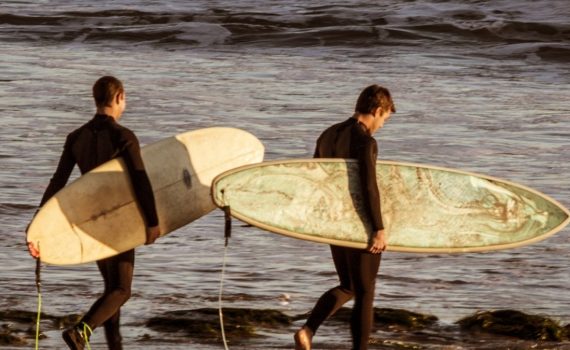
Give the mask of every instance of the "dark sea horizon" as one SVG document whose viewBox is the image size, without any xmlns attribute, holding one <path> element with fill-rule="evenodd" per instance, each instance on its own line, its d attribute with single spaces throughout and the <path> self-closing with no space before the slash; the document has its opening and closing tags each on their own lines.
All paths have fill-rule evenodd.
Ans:
<svg viewBox="0 0 570 350">
<path fill-rule="evenodd" d="M 121 0 L 114 1 L 10 0 L 0 2 L 0 271 L 0 334 L 11 334 L 28 344 L 0 344 L 3 349 L 32 348 L 34 322 L 12 316 L 17 312 L 36 313 L 37 303 L 33 261 L 26 252 L 24 232 L 56 167 L 66 135 L 94 115 L 91 86 L 100 75 L 115 75 L 124 82 L 129 101 L 121 123 L 134 131 L 143 145 L 186 131 L 213 126 L 232 126 L 252 132 L 266 145 L 266 160 L 312 157 L 317 136 L 325 127 L 350 117 L 360 89 L 375 82 L 390 88 L 398 111 L 377 135 L 380 159 L 433 165 L 490 175 L 532 187 L 570 208 L 570 3 L 566 0 L 502 0 L 318 1 L 284 0 L 195 1 Z M 570 349 L 570 341 L 549 342 L 462 331 L 455 322 L 480 311 L 509 309 L 548 317 L 562 325 L 570 325 L 570 229 L 566 228 L 550 238 L 522 248 L 477 254 L 440 255 L 385 253 L 377 280 L 375 306 L 434 315 L 439 321 L 421 331 L 377 327 L 370 349 Z M 222 349 L 222 341 L 179 331 L 158 330 L 148 326 L 151 317 L 170 317 L 175 310 L 217 309 L 223 252 L 223 214 L 217 210 L 159 240 L 155 245 L 137 248 L 133 296 L 122 309 L 122 332 L 126 349 Z M 223 307 L 278 311 L 291 317 L 308 313 L 321 294 L 338 283 L 327 246 L 284 237 L 243 225 L 236 220 L 228 252 L 223 294 Z M 57 316 L 85 313 L 103 288 L 95 263 L 67 267 L 43 266 L 43 312 Z M 292 334 L 304 322 L 296 317 L 289 325 L 276 327 L 257 326 L 256 337 L 230 337 L 229 349 L 292 349 Z M 315 338 L 314 349 L 350 349 L 349 325 L 333 320 L 324 324 Z M 65 349 L 58 326 L 45 319 L 40 349 Z M 97 329 L 92 339 L 93 349 L 106 348 L 102 329 Z"/>
</svg>

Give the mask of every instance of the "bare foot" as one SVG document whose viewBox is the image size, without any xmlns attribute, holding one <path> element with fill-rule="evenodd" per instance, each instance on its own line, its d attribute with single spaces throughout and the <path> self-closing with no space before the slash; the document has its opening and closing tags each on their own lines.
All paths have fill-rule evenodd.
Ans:
<svg viewBox="0 0 570 350">
<path fill-rule="evenodd" d="M 312 341 L 313 333 L 310 329 L 305 326 L 304 326 L 296 332 L 294 336 L 295 344 L 295 350 L 311 350 Z"/>
</svg>

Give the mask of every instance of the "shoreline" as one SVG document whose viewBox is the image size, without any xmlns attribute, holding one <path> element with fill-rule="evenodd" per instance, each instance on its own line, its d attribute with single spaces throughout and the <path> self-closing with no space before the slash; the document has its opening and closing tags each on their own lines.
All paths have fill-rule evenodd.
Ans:
<svg viewBox="0 0 570 350">
<path fill-rule="evenodd" d="M 401 309 L 375 308 L 375 326 L 370 341 L 370 349 L 433 349 L 451 346 L 458 349 L 494 349 L 499 344 L 514 349 L 570 349 L 570 324 L 563 325 L 547 317 L 526 314 L 515 310 L 499 310 L 481 311 L 450 324 L 442 322 L 435 315 L 423 314 Z M 125 343 L 135 348 L 139 345 L 143 347 L 164 344 L 202 344 L 206 346 L 218 346 L 222 344 L 217 308 L 203 308 L 198 309 L 170 311 L 126 324 Z M 225 332 L 228 342 L 233 348 L 254 347 L 282 348 L 287 340 L 302 323 L 308 314 L 291 315 L 274 309 L 229 308 L 223 308 Z M 35 312 L 14 309 L 0 312 L 0 347 L 10 346 L 16 348 L 28 347 L 35 342 Z M 342 308 L 328 320 L 315 338 L 315 345 L 329 349 L 334 343 L 350 341 L 349 326 L 350 308 Z M 40 344 L 59 342 L 58 333 L 77 322 L 81 316 L 77 314 L 58 316 L 42 312 Z M 94 345 L 98 342 L 103 332 L 95 332 Z"/>
</svg>

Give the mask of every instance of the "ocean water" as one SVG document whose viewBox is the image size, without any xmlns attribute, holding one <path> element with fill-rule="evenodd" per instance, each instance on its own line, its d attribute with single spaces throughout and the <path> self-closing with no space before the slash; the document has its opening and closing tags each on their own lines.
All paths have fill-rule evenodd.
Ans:
<svg viewBox="0 0 570 350">
<path fill-rule="evenodd" d="M 253 132 L 266 146 L 266 160 L 311 157 L 316 139 L 323 129 L 350 116 L 359 91 L 373 82 L 390 88 L 398 111 L 378 134 L 379 158 L 444 166 L 499 177 L 534 188 L 570 207 L 570 11 L 567 0 L 482 1 L 478 0 L 386 1 L 191 1 L 4 1 L 0 8 L 0 310 L 36 310 L 34 262 L 26 253 L 24 231 L 56 166 L 66 134 L 90 118 L 94 111 L 89 89 L 100 75 L 113 74 L 125 82 L 128 105 L 121 123 L 135 131 L 143 145 L 184 131 L 213 126 L 234 126 Z M 550 317 L 564 325 L 570 323 L 570 231 L 568 227 L 547 240 L 518 249 L 478 254 L 450 255 L 424 255 L 385 253 L 377 281 L 376 306 L 433 314 L 440 319 L 436 330 L 422 333 L 374 332 L 373 337 L 380 340 L 372 348 L 389 349 L 401 344 L 429 349 L 570 348 L 570 342 L 549 343 L 461 333 L 453 322 L 480 310 L 513 309 Z M 221 349 L 223 343 L 152 330 L 145 326 L 148 319 L 172 311 L 217 307 L 223 252 L 223 215 L 218 210 L 138 251 L 132 299 L 122 308 L 123 338 L 128 349 Z M 320 295 L 337 282 L 327 246 L 290 239 L 236 223 L 228 252 L 223 294 L 225 307 L 278 310 L 292 316 L 308 312 Z M 43 267 L 43 311 L 55 315 L 85 312 L 103 288 L 95 264 L 68 267 Z M 298 320 L 289 327 L 260 331 L 261 337 L 229 341 L 232 349 L 292 349 L 292 334 L 303 322 Z M 328 322 L 319 330 L 314 343 L 316 349 L 350 349 L 349 326 Z M 58 330 L 46 324 L 41 349 L 64 349 Z M 93 337 L 93 348 L 105 348 L 101 329 Z M 2 330 L 17 326 L 12 319 L 0 320 Z M 33 336 L 25 334 L 30 348 Z"/>
</svg>

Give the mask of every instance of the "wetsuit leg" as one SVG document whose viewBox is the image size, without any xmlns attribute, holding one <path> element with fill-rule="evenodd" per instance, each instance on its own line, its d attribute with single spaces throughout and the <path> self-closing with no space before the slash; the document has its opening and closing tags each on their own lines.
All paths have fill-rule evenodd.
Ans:
<svg viewBox="0 0 570 350">
<path fill-rule="evenodd" d="M 105 334 L 109 350 L 122 350 L 122 338 L 120 332 L 120 309 L 112 316 L 106 321 L 104 323 Z"/>
<path fill-rule="evenodd" d="M 105 281 L 105 292 L 93 305 L 87 314 L 84 316 L 83 321 L 93 329 L 105 324 L 105 332 L 111 350 L 117 350 L 121 349 L 120 345 L 119 320 L 119 312 L 120 308 L 130 297 L 132 280 L 134 269 L 134 249 L 97 262 Z M 118 340 L 119 345 L 111 345 L 117 343 Z"/>
<path fill-rule="evenodd" d="M 368 342 L 373 323 L 373 305 L 375 293 L 375 283 L 381 259 L 381 254 L 372 254 L 362 250 L 351 250 L 349 254 L 350 256 L 350 261 L 349 265 L 355 299 L 351 317 L 351 330 L 353 342 L 353 350 L 363 350 L 368 349 Z"/>
<path fill-rule="evenodd" d="M 93 327 L 92 323 L 88 320 L 91 320 L 93 314 L 97 311 L 104 300 L 104 296 L 110 293 L 111 289 L 111 272 L 110 265 L 111 258 L 100 260 L 96 262 L 99 270 L 103 278 L 104 282 L 104 291 L 102 296 L 96 300 L 96 302 L 92 305 L 90 309 L 82 318 L 80 323 L 85 322 L 91 327 Z"/>
<path fill-rule="evenodd" d="M 320 297 L 312 311 L 305 325 L 315 334 L 320 325 L 329 317 L 335 313 L 341 307 L 353 297 L 352 287 L 351 289 L 350 265 L 349 261 L 348 248 L 335 246 L 331 246 L 331 251 L 335 267 L 340 281 L 340 285 L 327 291 Z"/>
<path fill-rule="evenodd" d="M 116 313 L 103 323 L 106 338 L 109 350 L 122 350 L 122 338 L 120 334 L 120 308 Z M 98 267 L 104 279 L 105 285 L 105 293 L 107 294 L 111 292 L 115 286 L 119 286 L 119 275 L 114 263 L 110 263 L 111 260 L 106 259 L 104 260 L 98 261 Z M 103 299 L 100 297 L 99 301 Z"/>
</svg>

